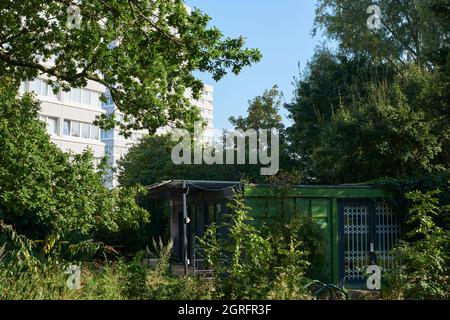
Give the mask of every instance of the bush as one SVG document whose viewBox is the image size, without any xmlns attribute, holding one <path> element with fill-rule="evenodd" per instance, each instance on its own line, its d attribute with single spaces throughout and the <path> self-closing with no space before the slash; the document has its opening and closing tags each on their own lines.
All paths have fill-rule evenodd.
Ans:
<svg viewBox="0 0 450 320">
<path fill-rule="evenodd" d="M 278 222 L 267 226 L 263 232 L 270 235 L 274 246 L 280 248 L 275 251 L 281 251 L 286 250 L 286 246 L 292 241 L 300 245 L 303 252 L 303 258 L 298 260 L 302 263 L 307 277 L 313 279 L 319 279 L 323 281 L 330 276 L 324 273 L 322 266 L 324 266 L 326 262 L 327 246 L 326 248 L 327 240 L 325 234 L 318 223 L 313 218 L 308 216 L 297 215 L 287 222 Z M 275 253 L 275 257 L 280 256 Z"/>
<path fill-rule="evenodd" d="M 291 232 L 286 235 L 274 233 L 263 237 L 261 232 L 247 222 L 252 221 L 247 215 L 249 208 L 245 206 L 243 196 L 236 192 L 234 202 L 230 204 L 231 213 L 223 224 L 210 226 L 203 238 L 198 241 L 205 250 L 205 257 L 207 262 L 215 272 L 213 297 L 221 299 L 301 299 L 307 297 L 305 286 L 307 282 L 305 274 L 309 264 L 306 260 L 308 253 L 296 233 Z M 218 231 L 223 229 L 227 230 L 225 234 Z"/>
<path fill-rule="evenodd" d="M 386 288 L 383 292 L 384 297 L 394 299 L 450 299 L 450 231 L 439 227 L 433 220 L 440 215 L 441 210 L 437 197 L 439 191 L 423 193 L 419 191 L 407 193 L 406 198 L 412 202 L 407 223 L 412 229 L 408 234 L 408 241 L 401 241 L 392 251 L 395 260 L 397 265 L 385 273 Z"/>
<path fill-rule="evenodd" d="M 128 229 L 136 230 L 142 222 L 148 221 L 149 213 L 137 205 L 136 198 L 146 193 L 143 187 L 117 188 L 109 191 L 101 182 L 107 168 L 104 160 L 97 168 L 93 163 L 93 154 L 88 150 L 81 154 L 73 154 L 65 153 L 52 143 L 43 123 L 38 120 L 39 104 L 30 93 L 18 96 L 18 82 L 8 77 L 1 77 L 0 82 L 0 146 L 2 153 L 0 160 L 0 241 L 9 240 L 2 231 L 2 225 L 9 225 L 19 234 L 31 240 L 35 240 L 34 254 L 46 253 L 63 242 L 72 244 L 95 238 L 98 233 L 116 233 L 121 230 Z"/>
</svg>

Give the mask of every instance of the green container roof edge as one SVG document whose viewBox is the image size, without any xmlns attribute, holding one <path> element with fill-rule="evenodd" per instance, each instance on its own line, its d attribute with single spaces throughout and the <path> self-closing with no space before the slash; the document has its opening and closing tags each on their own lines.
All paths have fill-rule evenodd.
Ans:
<svg viewBox="0 0 450 320">
<path fill-rule="evenodd" d="M 361 184 L 322 185 L 296 185 L 286 186 L 270 184 L 260 184 L 242 183 L 238 181 L 180 180 L 171 180 L 151 185 L 147 187 L 151 192 L 168 188 L 181 188 L 183 181 L 187 186 L 203 190 L 218 191 L 232 189 L 239 185 L 244 187 L 244 195 L 247 197 L 284 197 L 337 198 L 390 198 L 394 195 L 391 191 L 373 186 Z"/>
<path fill-rule="evenodd" d="M 287 187 L 283 186 L 265 185 L 256 185 L 246 184 L 244 190 L 244 195 L 247 197 L 304 197 L 331 198 L 384 198 L 389 197 L 392 195 L 389 191 L 378 188 L 365 185 L 348 185 L 326 186 L 300 185 L 295 185 Z"/>
</svg>

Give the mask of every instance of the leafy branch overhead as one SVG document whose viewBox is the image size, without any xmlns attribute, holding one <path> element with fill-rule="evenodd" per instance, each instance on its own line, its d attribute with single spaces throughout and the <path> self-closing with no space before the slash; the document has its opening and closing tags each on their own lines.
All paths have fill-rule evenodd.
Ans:
<svg viewBox="0 0 450 320">
<path fill-rule="evenodd" d="M 126 114 L 132 123 L 124 124 L 104 116 L 98 122 L 107 129 L 117 124 L 124 132 L 134 129 L 146 128 L 152 131 L 169 123 L 182 124 L 197 118 L 199 113 L 184 96 L 186 88 L 191 88 L 195 99 L 199 97 L 204 84 L 194 76 L 194 72 L 207 72 L 217 81 L 230 72 L 237 74 L 245 67 L 259 61 L 261 57 L 259 50 L 245 48 L 244 38 L 225 38 L 218 28 L 208 26 L 210 18 L 198 10 L 188 10 L 182 0 L 132 0 L 124 1 L 86 0 L 75 4 L 79 6 L 81 18 L 78 28 L 71 28 L 68 22 L 70 18 L 70 6 L 76 3 L 66 0 L 41 0 L 19 1 L 8 0 L 0 3 L 0 75 L 11 74 L 18 80 L 32 79 L 40 73 L 51 75 L 55 89 L 84 86 L 91 80 L 102 84 L 108 88 L 118 109 Z"/>
</svg>

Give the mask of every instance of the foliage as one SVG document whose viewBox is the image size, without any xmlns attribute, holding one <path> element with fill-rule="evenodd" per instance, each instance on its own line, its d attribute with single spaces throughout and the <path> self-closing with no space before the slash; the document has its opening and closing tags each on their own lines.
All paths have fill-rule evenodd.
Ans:
<svg viewBox="0 0 450 320">
<path fill-rule="evenodd" d="M 195 278 L 190 276 L 184 277 L 173 275 L 170 270 L 170 258 L 173 246 L 172 242 L 169 242 L 165 247 L 160 240 L 159 243 L 154 242 L 154 246 L 158 253 L 159 259 L 156 268 L 149 271 L 147 276 L 146 283 L 148 289 L 147 298 L 149 299 L 162 300 L 172 300 L 176 299 L 180 300 L 201 299 L 209 299 L 212 288 L 211 283 L 205 280 L 199 278 Z"/>
<path fill-rule="evenodd" d="M 324 183 L 349 183 L 362 182 L 382 177 L 394 177 L 398 178 L 410 175 L 449 170 L 449 155 L 448 151 L 450 132 L 448 117 L 448 90 L 450 83 L 438 69 L 431 73 L 412 66 L 404 69 L 404 74 L 396 76 L 388 81 L 366 83 L 364 88 L 357 91 L 346 100 L 341 100 L 336 108 L 332 108 L 325 117 L 318 109 L 316 116 L 311 113 L 311 107 L 308 103 L 308 91 L 299 91 L 297 101 L 289 109 L 296 122 L 289 130 L 290 134 L 295 136 L 292 145 L 297 151 L 302 162 L 305 173 L 309 178 Z M 311 115 L 305 117 L 305 112 Z"/>
<path fill-rule="evenodd" d="M 368 97 L 362 100 L 358 99 L 349 106 L 342 106 L 322 132 L 320 144 L 314 149 L 312 156 L 314 171 L 321 180 L 330 183 L 339 183 L 362 182 L 379 177 L 399 177 L 420 172 L 428 172 L 448 166 L 448 162 L 442 162 L 440 155 L 446 144 L 444 137 L 448 134 L 444 131 L 436 132 L 434 128 L 436 120 L 428 116 L 423 109 L 417 109 L 412 106 L 399 84 L 381 85 L 371 90 Z"/>
<path fill-rule="evenodd" d="M 260 174 L 260 166 L 247 164 L 215 165 L 202 164 L 184 165 L 174 165 L 171 159 L 171 151 L 177 143 L 172 141 L 169 135 L 147 136 L 137 145 L 131 148 L 127 155 L 120 161 L 118 167 L 120 185 L 132 185 L 136 184 L 149 185 L 166 180 L 177 179 L 235 181 L 240 180 L 244 177 L 249 180 L 256 182 L 264 181 Z M 275 85 L 271 90 L 266 90 L 262 95 L 250 100 L 247 117 L 230 118 L 230 122 L 238 129 L 244 130 L 251 129 L 257 130 L 262 129 L 280 129 L 280 166 L 288 171 L 292 164 L 286 149 L 286 140 L 279 110 L 282 96 Z M 246 149 L 247 154 L 246 159 L 248 159 L 248 149 Z"/>
<path fill-rule="evenodd" d="M 163 181 L 174 179 L 213 180 L 222 180 L 235 181 L 240 179 L 240 175 L 234 165 L 209 165 L 205 164 L 197 165 L 175 165 L 171 159 L 171 150 L 177 144 L 171 140 L 170 135 L 164 135 L 162 136 L 147 136 L 137 145 L 131 148 L 125 157 L 119 161 L 119 181 L 121 185 L 130 186 L 137 184 L 145 185 L 149 185 Z"/>
<path fill-rule="evenodd" d="M 290 103 L 284 104 L 293 123 L 290 127 L 286 129 L 289 145 L 289 152 L 297 161 L 306 178 L 314 176 L 315 172 L 312 169 L 312 153 L 321 142 L 321 133 L 323 129 L 342 105 L 346 105 L 353 100 L 353 96 L 366 96 L 366 82 L 378 83 L 383 80 L 392 77 L 392 69 L 385 65 L 373 63 L 368 56 L 362 54 L 350 56 L 339 52 L 335 53 L 325 48 L 319 48 L 308 63 L 306 71 L 298 78 L 294 78 L 294 97 Z"/>
<path fill-rule="evenodd" d="M 40 240 L 39 247 L 45 255 L 62 240 L 73 243 L 89 239 L 96 232 L 102 230 L 113 233 L 124 227 L 137 228 L 140 221 L 148 219 L 148 213 L 137 205 L 136 197 L 145 191 L 139 187 L 124 188 L 109 190 L 101 184 L 105 167 L 94 168 L 92 152 L 87 151 L 80 155 L 66 154 L 52 143 L 42 123 L 37 119 L 38 105 L 28 93 L 16 98 L 17 82 L 5 76 L 0 81 L 0 144 L 2 152 L 0 156 L 0 221 L 7 225 L 11 225 L 17 233 L 31 240 Z M 0 233 L 0 237 L 7 235 Z"/>
<path fill-rule="evenodd" d="M 315 31 L 323 30 L 326 36 L 337 41 L 338 47 L 336 52 L 320 47 L 308 65 L 307 72 L 297 81 L 294 99 L 286 106 L 294 123 L 287 131 L 292 154 L 299 162 L 305 180 L 315 183 L 355 183 L 383 177 L 399 178 L 404 176 L 449 170 L 449 146 L 450 136 L 448 104 L 450 88 L 448 27 L 450 22 L 448 15 L 450 8 L 445 0 L 420 2 L 380 0 L 376 3 L 382 9 L 381 30 L 370 30 L 365 23 L 369 17 L 365 10 L 374 3 L 368 1 L 332 0 L 320 0 L 316 12 Z"/>
<path fill-rule="evenodd" d="M 184 95 L 186 88 L 191 88 L 195 98 L 199 98 L 203 84 L 194 74 L 196 71 L 209 73 L 217 81 L 230 72 L 237 74 L 245 67 L 260 60 L 261 56 L 259 50 L 245 48 L 245 38 L 225 38 L 220 30 L 208 27 L 210 18 L 198 10 L 188 10 L 182 0 L 130 1 L 109 1 L 87 0 L 77 4 L 82 18 L 78 27 L 75 23 L 77 14 L 70 15 L 71 2 L 55 0 L 9 1 L 0 4 L 0 76 L 11 75 L 17 80 L 33 79 L 41 72 L 50 76 L 55 89 L 85 86 L 89 80 L 102 84 L 109 90 L 118 109 L 126 114 L 126 124 L 104 114 L 100 121 L 102 126 L 109 127 L 116 126 L 129 133 L 130 129 L 144 128 L 153 131 L 170 123 L 187 124 L 198 118 L 198 109 L 191 105 Z"/>
<path fill-rule="evenodd" d="M 327 254 L 327 250 L 326 245 L 327 241 L 326 236 L 318 223 L 311 217 L 302 215 L 300 212 L 298 214 L 287 221 L 278 221 L 264 227 L 263 232 L 270 235 L 274 247 L 277 248 L 274 255 L 275 259 L 285 259 L 284 255 L 275 253 L 278 252 L 286 252 L 291 247 L 286 247 L 286 244 L 295 243 L 300 244 L 307 260 L 298 259 L 297 264 L 303 263 L 302 269 L 304 270 L 306 276 L 311 279 L 315 279 L 328 280 L 329 274 L 323 274 L 322 269 L 326 262 Z M 290 266 L 291 262 L 286 261 L 275 262 L 275 265 Z"/>
<path fill-rule="evenodd" d="M 231 213 L 221 225 L 211 225 L 207 230 L 203 238 L 199 239 L 200 245 L 204 248 L 206 260 L 215 272 L 215 288 L 214 297 L 222 299 L 259 299 L 276 298 L 299 299 L 307 296 L 304 287 L 306 283 L 305 272 L 309 263 L 305 260 L 308 254 L 304 249 L 303 243 L 298 239 L 298 235 L 294 233 L 279 238 L 274 236 L 263 237 L 261 232 L 251 225 L 251 219 L 247 214 L 249 208 L 244 204 L 243 196 L 236 192 L 234 201 L 230 205 Z"/>
<path fill-rule="evenodd" d="M 241 116 L 237 117 L 230 117 L 229 120 L 232 125 L 237 129 L 245 130 L 252 129 L 256 130 L 261 129 L 270 129 L 272 128 L 281 130 L 285 127 L 282 122 L 282 118 L 279 112 L 281 105 L 282 94 L 276 85 L 269 90 L 265 90 L 261 96 L 258 96 L 248 102 L 249 106 L 247 111 L 247 115 L 245 118 Z"/>
<path fill-rule="evenodd" d="M 265 90 L 262 95 L 257 96 L 248 102 L 247 116 L 231 117 L 229 119 L 235 130 L 241 130 L 245 132 L 248 130 L 255 130 L 257 131 L 262 129 L 271 130 L 271 135 L 276 134 L 272 131 L 275 129 L 278 130 L 279 148 L 279 163 L 280 171 L 277 172 L 281 176 L 287 173 L 297 174 L 294 170 L 296 163 L 291 157 L 286 134 L 286 130 L 280 114 L 280 109 L 282 105 L 283 94 L 275 84 L 270 90 Z M 239 165 L 237 166 L 242 178 L 246 179 L 253 182 L 265 182 L 273 176 L 263 177 L 260 174 L 260 165 Z M 246 159 L 249 159 L 248 152 L 259 152 L 255 150 L 246 149 Z M 260 140 L 258 135 L 258 148 L 261 148 L 263 141 Z M 267 147 L 270 147 L 270 140 Z"/>
<path fill-rule="evenodd" d="M 211 284 L 203 280 L 191 277 L 181 277 L 171 274 L 168 265 L 168 258 L 170 257 L 171 245 L 163 247 L 158 265 L 154 268 L 144 265 L 140 260 L 126 261 L 122 259 L 114 262 L 109 261 L 80 263 L 57 260 L 52 261 L 48 260 L 40 261 L 31 269 L 24 269 L 14 260 L 0 262 L 0 300 L 6 300 L 126 300 L 157 299 L 164 300 L 183 299 L 187 300 L 194 299 L 208 299 L 211 288 Z M 66 285 L 68 277 L 66 271 L 69 264 L 79 265 L 81 269 L 81 289 L 74 290 L 68 289 Z M 9 252 L 10 257 L 14 257 L 14 253 Z"/>
<path fill-rule="evenodd" d="M 387 285 L 384 294 L 387 298 L 400 299 L 448 299 L 450 295 L 450 231 L 439 227 L 434 220 L 441 210 L 436 196 L 440 191 L 436 190 L 425 193 L 418 191 L 410 192 L 406 196 L 412 203 L 407 224 L 412 225 L 412 229 L 407 235 L 409 241 L 402 241 L 391 251 L 397 265 L 383 274 Z"/>
<path fill-rule="evenodd" d="M 410 61 L 422 67 L 433 67 L 445 65 L 448 61 L 449 43 L 450 6 L 447 0 L 416 1 L 402 0 L 394 1 L 386 0 L 374 1 L 366 0 L 357 2 L 350 0 L 320 0 L 316 10 L 315 31 L 322 29 L 328 37 L 337 41 L 339 47 L 347 52 L 359 52 L 366 53 L 377 60 L 388 60 L 394 67 Z M 366 14 L 367 8 L 375 3 L 381 10 L 381 30 L 370 30 L 365 23 L 371 14 Z"/>
<path fill-rule="evenodd" d="M 368 184 L 388 190 L 390 194 L 390 201 L 397 212 L 407 212 L 411 202 L 404 196 L 410 192 L 419 191 L 426 193 L 438 189 L 442 192 L 435 195 L 441 206 L 440 214 L 433 219 L 441 228 L 450 229 L 450 172 L 435 172 L 437 173 L 416 175 L 400 178 L 382 178 L 369 181 Z M 405 224 L 404 231 L 408 232 L 412 227 Z"/>
<path fill-rule="evenodd" d="M 306 286 L 310 280 L 306 276 L 314 276 L 314 272 L 310 269 L 314 267 L 313 263 L 323 263 L 323 261 L 317 261 L 316 257 L 321 255 L 324 252 L 319 250 L 321 237 L 317 238 L 313 238 L 311 234 L 307 232 L 307 222 L 300 219 L 295 219 L 284 225 L 283 232 L 281 228 L 277 231 L 273 230 L 269 231 L 270 237 L 269 241 L 273 249 L 272 256 L 271 267 L 275 272 L 275 278 L 268 293 L 268 298 L 278 300 L 300 300 L 309 298 Z"/>
</svg>

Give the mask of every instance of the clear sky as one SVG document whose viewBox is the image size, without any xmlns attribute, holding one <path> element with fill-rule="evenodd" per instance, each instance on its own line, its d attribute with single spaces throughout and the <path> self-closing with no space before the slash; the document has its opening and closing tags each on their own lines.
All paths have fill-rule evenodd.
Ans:
<svg viewBox="0 0 450 320">
<path fill-rule="evenodd" d="M 212 84 L 215 88 L 214 98 L 215 118 L 214 124 L 216 129 L 231 128 L 227 119 L 231 116 L 245 115 L 248 105 L 248 100 L 262 94 L 265 89 L 270 89 L 273 85 L 277 84 L 283 92 L 285 101 L 290 101 L 294 88 L 292 84 L 293 77 L 299 75 L 298 62 L 303 72 L 307 62 L 313 54 L 315 47 L 325 40 L 317 35 L 314 39 L 311 35 L 316 4 L 315 0 L 186 0 L 187 5 L 198 8 L 212 18 L 210 24 L 217 27 L 227 36 L 233 37 L 244 36 L 247 40 L 247 46 L 253 48 L 259 48 L 263 56 L 261 62 L 243 70 L 238 76 L 230 74 L 217 83 L 208 77 L 200 77 L 207 83 Z M 287 115 L 286 111 L 282 109 L 282 115 Z"/>
</svg>

